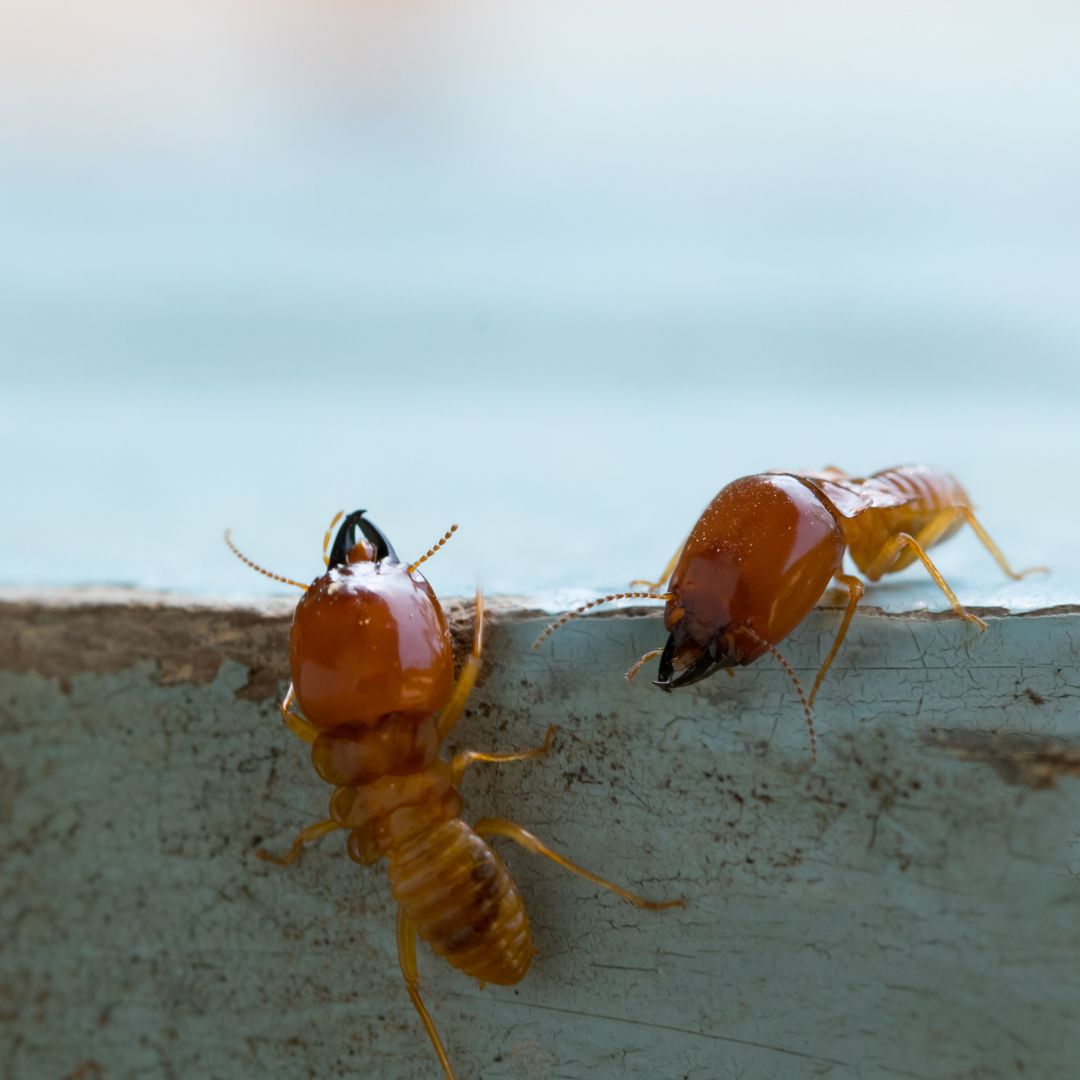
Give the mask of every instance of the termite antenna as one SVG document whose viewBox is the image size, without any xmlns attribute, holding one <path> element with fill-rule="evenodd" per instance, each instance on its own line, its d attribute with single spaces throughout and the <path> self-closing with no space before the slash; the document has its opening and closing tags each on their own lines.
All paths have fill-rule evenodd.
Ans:
<svg viewBox="0 0 1080 1080">
<path fill-rule="evenodd" d="M 590 609 L 611 601 L 632 598 L 651 599 L 667 601 L 673 598 L 673 594 L 669 593 L 639 592 L 622 592 L 608 595 L 589 602 L 569 612 L 564 613 L 555 621 L 547 626 L 533 643 L 532 650 L 537 650 L 544 640 L 567 622 Z"/>
<path fill-rule="evenodd" d="M 425 562 L 429 559 L 449 541 L 453 535 L 458 530 L 459 525 L 455 523 L 450 528 L 435 545 L 434 545 L 421 557 L 407 567 L 407 573 L 411 574 L 417 567 Z"/>
<path fill-rule="evenodd" d="M 629 668 L 625 674 L 625 678 L 627 682 L 632 682 L 643 665 L 650 660 L 663 652 L 663 648 L 658 648 L 648 652 L 641 657 Z"/>
<path fill-rule="evenodd" d="M 290 578 L 270 572 L 243 554 L 234 543 L 231 536 L 231 530 L 227 529 L 224 534 L 224 541 L 235 556 L 251 568 L 269 578 L 307 591 L 307 586 Z"/>
<path fill-rule="evenodd" d="M 775 646 L 765 640 L 748 626 L 741 628 L 772 654 L 783 668 L 794 686 L 804 710 L 809 736 L 811 752 L 811 764 L 816 763 L 817 757 L 817 744 L 812 709 L 800 683 L 791 666 Z"/>
<path fill-rule="evenodd" d="M 339 510 L 332 519 L 324 535 L 322 551 L 324 564 L 329 568 L 329 550 L 331 535 L 334 528 L 344 515 L 343 511 Z"/>
</svg>

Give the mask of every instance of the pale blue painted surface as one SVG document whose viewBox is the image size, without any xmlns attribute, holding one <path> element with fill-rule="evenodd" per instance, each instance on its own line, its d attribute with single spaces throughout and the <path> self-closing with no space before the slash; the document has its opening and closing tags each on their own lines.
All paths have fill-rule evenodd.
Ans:
<svg viewBox="0 0 1080 1080">
<path fill-rule="evenodd" d="M 462 1078 L 838 1080 L 1073 1080 L 1080 1051 L 1080 845 L 1080 780 L 1064 777 L 1046 791 L 1009 783 L 989 764 L 949 753 L 940 740 L 1021 735 L 1045 748 L 1055 739 L 1077 748 L 1076 615 L 995 620 L 977 640 L 956 620 L 860 616 L 818 701 L 820 760 L 811 767 L 801 715 L 783 672 L 767 663 L 669 695 L 621 678 L 627 663 L 662 635 L 659 619 L 593 618 L 567 627 L 539 655 L 528 650 L 541 620 L 492 623 L 488 675 L 459 731 L 460 744 L 495 751 L 535 744 L 549 722 L 561 726 L 557 750 L 547 762 L 474 769 L 463 786 L 468 818 L 507 813 L 582 863 L 655 896 L 686 895 L 686 911 L 643 913 L 503 844 L 534 924 L 541 953 L 520 987 L 483 990 L 421 950 L 423 987 Z M 401 1080 L 434 1075 L 434 1061 L 395 969 L 392 904 L 384 875 L 348 862 L 339 838 L 328 838 L 286 872 L 254 859 L 257 844 L 284 847 L 299 827 L 324 816 L 327 790 L 313 775 L 304 749 L 282 729 L 273 703 L 237 699 L 250 673 L 227 658 L 209 685 L 161 685 L 151 664 L 66 681 L 0 672 L 2 929 L 0 1072 L 17 1080 L 63 1075 L 92 1060 L 109 1076 L 372 1077 Z M 784 645 L 793 665 L 809 679 L 835 629 L 836 613 L 817 612 Z M 193 653 L 223 637 L 218 616 L 199 616 Z"/>
</svg>

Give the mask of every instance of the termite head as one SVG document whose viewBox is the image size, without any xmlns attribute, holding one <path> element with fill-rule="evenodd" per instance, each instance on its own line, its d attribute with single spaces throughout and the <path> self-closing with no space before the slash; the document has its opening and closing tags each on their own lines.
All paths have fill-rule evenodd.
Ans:
<svg viewBox="0 0 1080 1080">
<path fill-rule="evenodd" d="M 793 476 L 764 474 L 742 478 L 728 485 L 710 503 L 688 537 L 671 579 L 664 621 L 670 636 L 661 656 L 656 684 L 667 691 L 692 684 L 720 669 L 749 664 L 781 640 L 805 617 L 840 567 L 844 546 L 841 530 L 816 493 Z"/>
<path fill-rule="evenodd" d="M 449 698 L 454 675 L 451 641 L 444 614 L 428 582 L 416 570 L 401 563 L 385 535 L 363 516 L 366 511 L 357 511 L 344 518 L 330 552 L 327 572 L 312 583 L 296 607 L 291 628 L 290 665 L 294 691 L 305 718 L 324 731 L 343 725 L 366 726 L 391 713 L 431 714 L 439 710 Z"/>
</svg>

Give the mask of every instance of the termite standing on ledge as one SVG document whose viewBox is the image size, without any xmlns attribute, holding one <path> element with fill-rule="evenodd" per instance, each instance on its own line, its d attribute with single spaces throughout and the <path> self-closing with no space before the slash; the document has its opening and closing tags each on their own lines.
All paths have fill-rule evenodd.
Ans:
<svg viewBox="0 0 1080 1080">
<path fill-rule="evenodd" d="M 417 568 L 451 537 L 456 525 L 420 559 L 407 565 L 400 562 L 386 538 L 360 510 L 344 519 L 327 557 L 331 531 L 343 515 L 335 516 L 322 544 L 327 571 L 309 586 L 267 571 L 239 553 L 226 532 L 226 542 L 237 556 L 260 573 L 305 590 L 292 619 L 290 651 L 291 685 L 280 709 L 288 730 L 312 747 L 312 762 L 320 777 L 335 786 L 328 818 L 303 828 L 284 857 L 258 852 L 266 860 L 288 866 L 304 845 L 337 830 L 348 830 L 347 852 L 355 861 L 370 865 L 385 857 L 398 910 L 397 939 L 400 968 L 410 996 L 448 1079 L 454 1076 L 445 1048 L 419 993 L 415 942 L 419 933 L 445 960 L 482 983 L 515 984 L 524 976 L 536 951 L 522 900 L 504 862 L 481 837 L 504 836 L 641 908 L 658 909 L 683 905 L 683 901 L 651 902 L 595 875 L 554 852 L 518 824 L 502 818 L 484 818 L 471 827 L 461 819 L 462 801 L 457 789 L 465 770 L 475 762 L 509 762 L 540 758 L 549 752 L 556 729 L 550 727 L 543 746 L 504 755 L 462 751 L 447 762 L 438 752 L 463 712 L 480 669 L 483 623 L 482 595 L 477 593 L 473 646 L 455 684 L 451 640 L 442 607 Z"/>
<path fill-rule="evenodd" d="M 921 466 L 889 468 L 866 478 L 851 477 L 836 468 L 800 473 L 777 471 L 740 478 L 725 487 L 713 498 L 657 582 L 635 581 L 656 590 L 670 574 L 667 591 L 612 594 L 569 612 L 544 630 L 534 648 L 571 617 L 608 600 L 634 597 L 664 600 L 668 643 L 640 658 L 626 674 L 631 679 L 647 660 L 660 656 L 657 686 L 668 691 L 695 683 L 718 670 L 747 665 L 767 651 L 774 653 L 795 684 L 806 713 L 813 759 L 817 757 L 811 707 L 825 675 L 845 637 L 864 588 L 860 579 L 842 572 L 844 549 L 870 582 L 920 561 L 959 616 L 985 631 L 987 623 L 964 608 L 925 551 L 969 525 L 1006 575 L 1015 580 L 1044 566 L 1014 572 L 973 513 L 968 496 L 958 481 L 945 471 Z M 848 590 L 848 603 L 835 640 L 817 674 L 808 700 L 793 672 L 775 647 L 805 618 L 834 578 Z"/>
</svg>

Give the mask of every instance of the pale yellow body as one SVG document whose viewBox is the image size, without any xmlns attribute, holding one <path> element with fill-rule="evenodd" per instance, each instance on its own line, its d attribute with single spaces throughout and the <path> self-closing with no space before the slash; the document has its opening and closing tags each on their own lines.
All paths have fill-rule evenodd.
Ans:
<svg viewBox="0 0 1080 1080">
<path fill-rule="evenodd" d="M 896 546 L 895 541 L 902 533 L 912 537 L 925 550 L 949 538 L 959 530 L 971 514 L 970 500 L 961 484 L 947 471 L 922 466 L 904 466 L 884 470 L 866 478 L 851 477 L 835 469 L 796 474 L 814 487 L 835 515 L 843 532 L 848 551 L 859 570 L 872 582 L 886 573 L 898 572 L 913 564 L 920 557 L 911 545 Z M 892 556 L 886 560 L 882 555 L 894 549 Z"/>
</svg>

